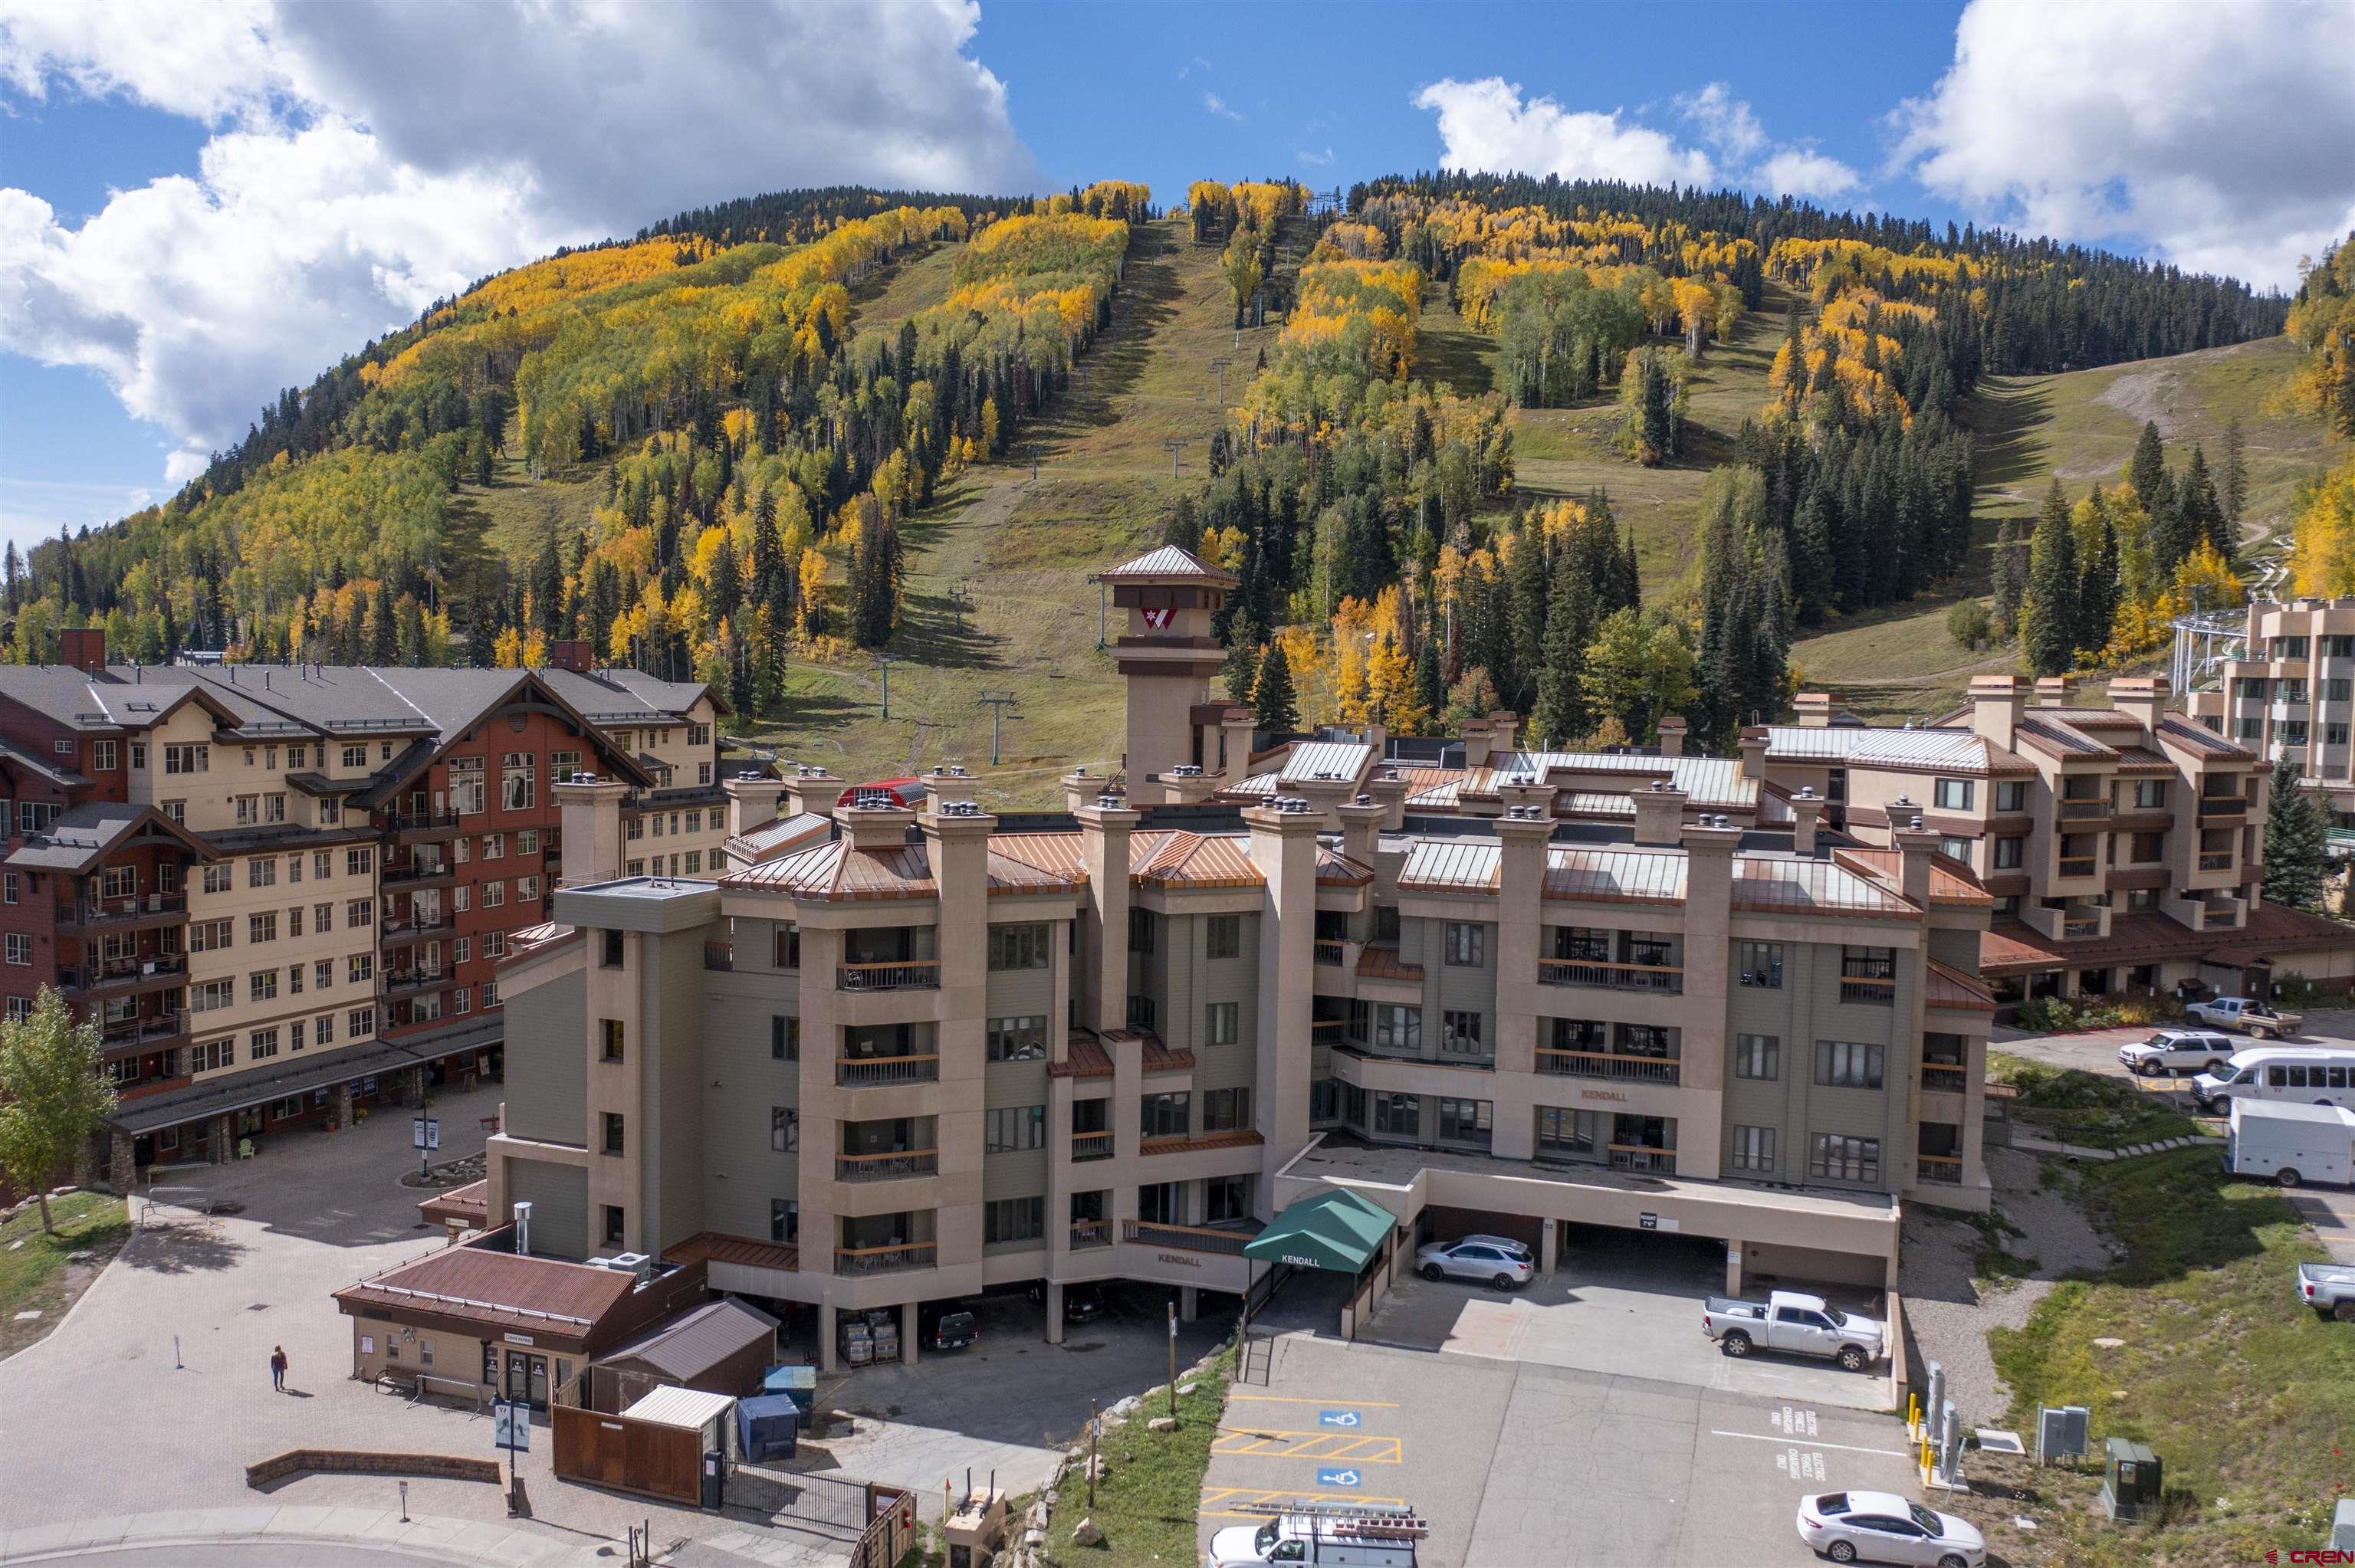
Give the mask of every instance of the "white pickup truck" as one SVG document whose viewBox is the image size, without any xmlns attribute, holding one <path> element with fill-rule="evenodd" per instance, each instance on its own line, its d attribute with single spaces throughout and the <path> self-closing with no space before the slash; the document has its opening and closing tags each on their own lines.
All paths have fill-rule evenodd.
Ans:
<svg viewBox="0 0 2355 1568">
<path fill-rule="evenodd" d="M 2298 1266 L 2297 1279 L 2300 1299 L 2319 1314 L 2355 1323 L 2355 1266 L 2307 1263 Z"/>
<path fill-rule="evenodd" d="M 2278 1012 L 2261 1001 L 2235 997 L 2190 1004 L 2186 1009 L 2187 1017 L 2214 1028 L 2244 1032 L 2256 1038 L 2286 1038 L 2298 1034 L 2303 1022 L 2303 1014 Z"/>
<path fill-rule="evenodd" d="M 1863 1371 L 1882 1357 L 1886 1328 L 1881 1321 L 1838 1312 L 1818 1296 L 1776 1290 L 1764 1302 L 1712 1297 L 1705 1300 L 1703 1330 L 1729 1356 L 1745 1356 L 1757 1348 L 1833 1359 L 1847 1372 Z"/>
</svg>

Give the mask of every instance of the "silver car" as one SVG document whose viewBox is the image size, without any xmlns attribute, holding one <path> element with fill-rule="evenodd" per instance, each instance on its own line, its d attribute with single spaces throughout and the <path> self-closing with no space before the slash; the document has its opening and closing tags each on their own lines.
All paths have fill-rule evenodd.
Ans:
<svg viewBox="0 0 2355 1568">
<path fill-rule="evenodd" d="M 1435 1281 L 1451 1277 L 1486 1282 L 1499 1289 L 1512 1289 L 1528 1284 L 1534 1277 L 1534 1265 L 1526 1255 L 1515 1255 L 1490 1239 L 1467 1238 L 1452 1243 L 1428 1245 L 1418 1251 L 1415 1260 L 1418 1272 L 1426 1279 Z"/>
<path fill-rule="evenodd" d="M 1796 1528 L 1803 1543 L 1836 1563 L 1873 1562 L 1916 1565 L 1920 1568 L 1984 1568 L 1987 1554 L 1983 1536 L 1973 1525 L 1956 1516 L 1936 1512 L 1891 1492 L 1846 1491 L 1803 1496 L 1797 1507 Z"/>
</svg>

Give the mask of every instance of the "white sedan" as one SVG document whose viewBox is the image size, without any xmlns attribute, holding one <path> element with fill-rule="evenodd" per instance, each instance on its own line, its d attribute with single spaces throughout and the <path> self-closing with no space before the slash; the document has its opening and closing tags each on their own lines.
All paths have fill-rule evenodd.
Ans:
<svg viewBox="0 0 2355 1568">
<path fill-rule="evenodd" d="M 1873 1562 L 1918 1565 L 1922 1568 L 1984 1568 L 1987 1560 L 1984 1538 L 1975 1527 L 1958 1517 L 1936 1512 L 1891 1492 L 1849 1491 L 1803 1496 L 1797 1507 L 1796 1528 L 1803 1543 L 1836 1563 Z"/>
<path fill-rule="evenodd" d="M 1418 1251 L 1415 1260 L 1418 1272 L 1426 1279 L 1435 1281 L 1450 1277 L 1483 1281 L 1503 1290 L 1529 1284 L 1534 1275 L 1533 1263 L 1525 1255 L 1514 1255 L 1492 1239 L 1468 1238 L 1451 1243 L 1428 1245 Z"/>
</svg>

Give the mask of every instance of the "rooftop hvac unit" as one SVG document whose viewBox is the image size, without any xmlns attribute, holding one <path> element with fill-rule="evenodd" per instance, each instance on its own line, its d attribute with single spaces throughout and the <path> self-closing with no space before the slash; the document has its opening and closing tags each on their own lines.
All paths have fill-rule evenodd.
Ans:
<svg viewBox="0 0 2355 1568">
<path fill-rule="evenodd" d="M 586 1266 L 600 1268 L 613 1268 L 616 1266 L 615 1260 L 609 1256 L 593 1256 L 585 1260 Z"/>
<path fill-rule="evenodd" d="M 605 1266 L 618 1271 L 640 1273 L 650 1261 L 649 1255 L 633 1252 L 614 1255 L 605 1261 Z"/>
<path fill-rule="evenodd" d="M 2039 1407 L 2037 1457 L 2041 1464 L 2083 1458 L 2088 1450 L 2088 1407 L 2073 1405 L 2062 1407 Z"/>
</svg>

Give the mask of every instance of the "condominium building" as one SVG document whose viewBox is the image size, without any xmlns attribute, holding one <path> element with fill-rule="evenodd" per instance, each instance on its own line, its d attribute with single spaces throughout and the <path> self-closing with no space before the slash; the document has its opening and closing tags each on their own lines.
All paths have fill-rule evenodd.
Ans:
<svg viewBox="0 0 2355 1568">
<path fill-rule="evenodd" d="M 627 833 L 698 867 L 719 865 L 729 831 L 709 689 L 613 673 L 242 665 L 143 667 L 108 663 L 100 630 L 68 630 L 59 665 L 0 667 L 0 776 L 10 834 L 0 862 L 0 997 L 21 1016 L 46 983 L 101 1025 L 108 1069 L 123 1097 L 110 1164 L 126 1168 L 240 1152 L 261 1135 L 305 1121 L 345 1121 L 371 1098 L 414 1094 L 418 1075 L 466 1076 L 496 1067 L 503 1030 L 495 969 L 515 930 L 545 921 L 558 848 L 553 781 L 587 769 L 627 781 Z"/>
<path fill-rule="evenodd" d="M 841 1310 L 899 1306 L 918 1301 L 1041 1281 L 1054 1339 L 1064 1285 L 1114 1277 L 1241 1292 L 1254 1272 L 1244 1244 L 1293 1202 L 1339 1186 L 1391 1212 L 1400 1238 L 1439 1228 L 1512 1233 L 1551 1259 L 1574 1225 L 1676 1232 L 1723 1242 L 1730 1286 L 1750 1274 L 1891 1284 L 1903 1202 L 1984 1208 L 1979 1090 L 1993 1002 L 1975 970 L 1993 898 L 1928 828 L 1900 821 L 1886 849 L 1837 841 L 1814 801 L 1784 803 L 1731 760 L 1513 753 L 1509 715 L 1482 723 L 1478 768 L 1392 764 L 1379 736 L 1263 747 L 1209 697 L 1198 639 L 1231 578 L 1166 549 L 1106 573 L 1130 619 L 1115 651 L 1130 681 L 1127 793 L 1080 772 L 1064 779 L 1068 811 L 1002 822 L 975 804 L 973 779 L 933 774 L 922 814 L 874 795 L 834 807 L 837 780 L 728 785 L 746 818 L 783 791 L 768 856 L 710 879 L 626 874 L 615 784 L 562 785 L 566 863 L 554 916 L 496 975 L 511 1019 L 502 1132 L 490 1141 L 489 1223 L 529 1202 L 533 1247 L 559 1258 L 636 1253 L 708 1266 L 712 1287 L 813 1307 L 829 1361 Z"/>
<path fill-rule="evenodd" d="M 2305 785 L 2324 802 L 2349 853 L 2355 853 L 2355 745 L 2350 741 L 2355 725 L 2355 599 L 2258 601 L 2246 606 L 2244 630 L 2216 659 L 2204 662 L 2186 700 L 2190 712 L 2199 722 L 2271 763 L 2287 759 Z"/>
<path fill-rule="evenodd" d="M 2066 677 L 2037 682 L 2034 704 L 2013 676 L 1975 678 L 1967 705 L 1922 727 L 1867 726 L 1836 711 L 1826 695 L 1802 694 L 1799 723 L 1745 731 L 1742 764 L 1779 797 L 1821 800 L 1827 821 L 1863 843 L 1888 844 L 1895 823 L 1920 821 L 1949 860 L 1972 871 L 1997 901 L 1978 969 L 2000 1000 L 2163 991 L 2190 980 L 2226 994 L 2257 992 L 2290 972 L 2314 979 L 2355 974 L 2355 927 L 2268 904 L 2262 897 L 2269 770 L 2257 750 L 2167 708 L 2170 683 L 2164 677 L 2113 678 L 2107 708 L 2080 705 Z"/>
</svg>

